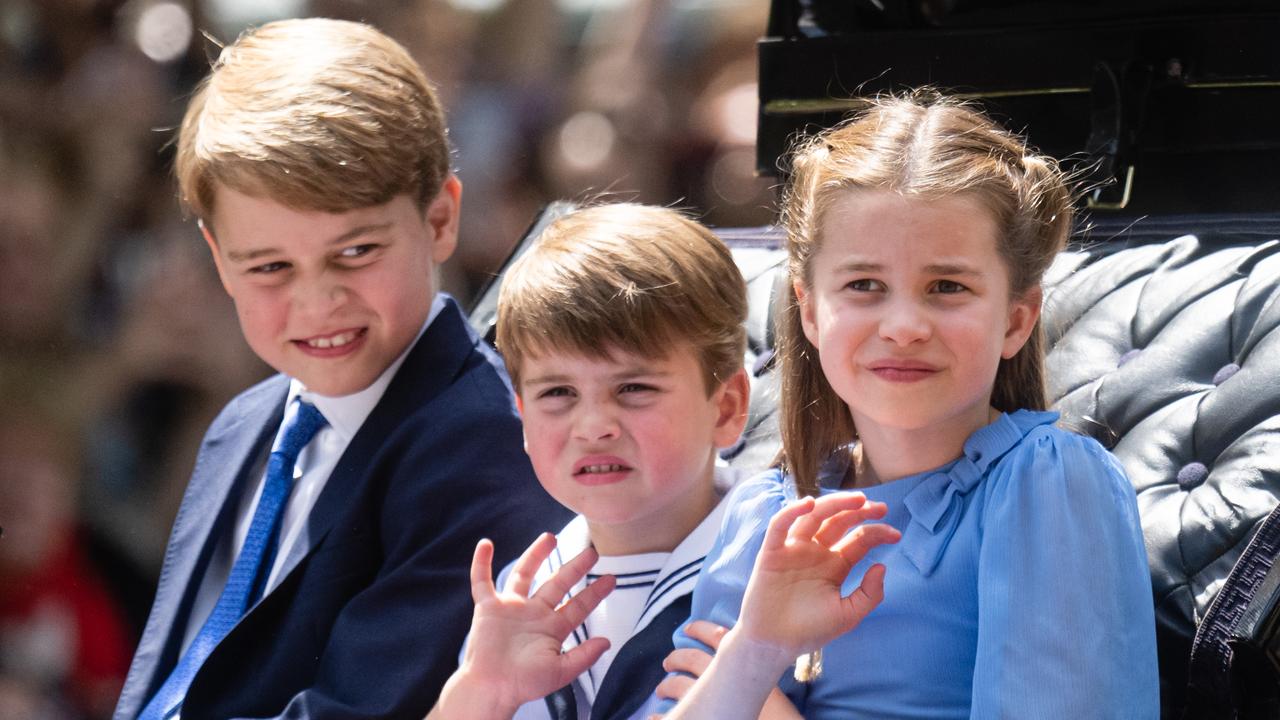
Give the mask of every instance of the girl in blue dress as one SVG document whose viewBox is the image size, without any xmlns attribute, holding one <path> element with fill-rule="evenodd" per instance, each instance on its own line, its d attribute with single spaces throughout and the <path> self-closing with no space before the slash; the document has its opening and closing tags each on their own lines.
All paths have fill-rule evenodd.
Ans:
<svg viewBox="0 0 1280 720">
<path fill-rule="evenodd" d="M 877 100 L 858 118 L 809 141 L 794 155 L 793 178 L 785 203 L 792 294 L 780 317 L 782 452 L 777 468 L 736 488 L 718 541 L 707 558 L 693 598 L 693 621 L 678 636 L 660 696 L 683 699 L 668 717 L 761 717 L 850 718 L 1157 718 L 1158 690 L 1153 601 L 1135 494 L 1116 459 L 1094 440 L 1056 427 L 1058 414 L 1046 411 L 1040 279 L 1067 239 L 1072 219 L 1072 196 L 1057 165 L 976 111 L 950 100 L 917 96 Z"/>
</svg>

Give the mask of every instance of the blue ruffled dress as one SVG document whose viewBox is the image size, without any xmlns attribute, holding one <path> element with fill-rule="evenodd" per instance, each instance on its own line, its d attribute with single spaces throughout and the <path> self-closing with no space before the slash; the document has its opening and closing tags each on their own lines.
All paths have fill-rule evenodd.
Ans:
<svg viewBox="0 0 1280 720">
<path fill-rule="evenodd" d="M 865 495 L 890 507 L 885 521 L 903 532 L 898 545 L 876 548 L 850 573 L 843 592 L 852 592 L 871 562 L 886 565 L 885 600 L 859 626 L 824 648 L 824 675 L 811 684 L 799 684 L 785 675 L 780 685 L 806 718 L 1121 718 L 1135 720 L 1158 717 L 1158 681 L 1152 589 L 1134 492 L 1117 460 L 1094 440 L 1056 428 L 1057 413 L 1024 411 L 1002 415 L 967 439 L 962 457 L 938 469 L 865 489 Z M 709 554 L 694 592 L 692 616 L 729 626 L 736 622 L 744 589 L 770 517 L 796 496 L 793 484 L 774 469 L 735 487 L 719 538 Z M 827 465 L 820 478 L 824 493 L 837 491 L 848 461 Z M 699 645 L 677 630 L 676 646 Z"/>
</svg>

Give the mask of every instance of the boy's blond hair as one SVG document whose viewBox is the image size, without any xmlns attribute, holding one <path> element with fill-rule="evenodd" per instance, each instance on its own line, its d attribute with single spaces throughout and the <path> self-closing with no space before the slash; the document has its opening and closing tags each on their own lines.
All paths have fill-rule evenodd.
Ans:
<svg viewBox="0 0 1280 720">
<path fill-rule="evenodd" d="M 449 172 L 449 155 L 443 111 L 423 71 L 403 47 L 374 28 L 359 23 L 317 18 L 277 21 L 246 32 L 224 50 L 190 101 L 180 129 L 175 165 L 182 201 L 208 223 L 219 185 L 256 197 L 266 197 L 294 209 L 339 212 L 382 204 L 406 192 L 425 205 L 439 192 Z"/>
<path fill-rule="evenodd" d="M 519 388 L 524 357 L 552 351 L 579 353 L 589 357 L 606 358 L 614 351 L 661 358 L 674 343 L 689 342 L 699 360 L 709 395 L 742 367 L 746 340 L 744 324 L 747 314 L 746 285 L 727 247 L 704 226 L 671 209 L 621 203 L 580 209 L 553 222 L 505 275 L 498 302 L 497 342 L 515 386 Z"/>
</svg>

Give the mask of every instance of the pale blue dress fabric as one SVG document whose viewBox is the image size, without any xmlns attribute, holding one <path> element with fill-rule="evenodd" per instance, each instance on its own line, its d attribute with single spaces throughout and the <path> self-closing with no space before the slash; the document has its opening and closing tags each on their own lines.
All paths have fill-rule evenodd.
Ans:
<svg viewBox="0 0 1280 720">
<path fill-rule="evenodd" d="M 889 504 L 885 521 L 904 533 L 898 545 L 877 548 L 852 571 L 843 592 L 850 593 L 872 561 L 886 564 L 885 599 L 861 625 L 824 648 L 824 676 L 805 686 L 784 676 L 781 685 L 806 718 L 1122 718 L 1132 720 L 1158 717 L 1158 677 L 1152 592 L 1134 492 L 1117 460 L 1094 440 L 1053 427 L 1057 413 L 1020 411 L 1000 417 L 968 438 L 962 457 L 938 469 L 866 489 L 867 497 Z M 731 627 L 737 619 L 744 589 L 770 517 L 795 495 L 794 486 L 775 470 L 757 476 L 734 489 L 720 536 L 707 557 L 693 597 L 693 616 Z M 824 467 L 822 485 L 838 486 L 848 465 Z M 676 631 L 676 647 L 698 644 Z"/>
</svg>

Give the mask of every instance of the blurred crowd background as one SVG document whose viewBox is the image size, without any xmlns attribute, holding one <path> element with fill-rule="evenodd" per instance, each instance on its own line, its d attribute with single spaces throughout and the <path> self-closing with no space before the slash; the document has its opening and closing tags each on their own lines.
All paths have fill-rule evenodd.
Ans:
<svg viewBox="0 0 1280 720">
<path fill-rule="evenodd" d="M 721 227 L 767 224 L 775 211 L 773 181 L 753 176 L 756 99 L 755 41 L 765 28 L 767 2 L 747 0 L 0 0 L 0 528 L 0 719 L 108 718 L 155 589 L 166 538 L 205 428 L 227 399 L 270 372 L 247 348 L 193 221 L 180 209 L 170 171 L 174 132 L 188 95 L 220 48 L 247 27 L 282 17 L 315 15 L 369 21 L 408 46 L 434 80 L 446 107 L 465 199 L 460 251 L 444 268 L 443 285 L 466 305 L 497 268 L 543 204 L 557 198 L 611 197 L 687 208 L 707 223 Z"/>
</svg>

